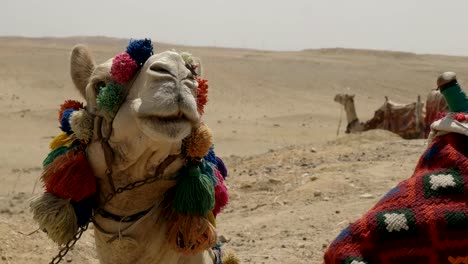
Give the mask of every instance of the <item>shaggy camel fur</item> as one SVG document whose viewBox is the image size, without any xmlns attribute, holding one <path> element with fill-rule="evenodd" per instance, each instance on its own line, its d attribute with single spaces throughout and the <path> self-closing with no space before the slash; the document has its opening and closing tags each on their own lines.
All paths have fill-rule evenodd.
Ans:
<svg viewBox="0 0 468 264">
<path fill-rule="evenodd" d="M 158 166 L 170 156 L 181 154 L 182 142 L 200 122 L 200 115 L 198 111 L 195 92 L 198 84 L 179 53 L 169 51 L 153 55 L 149 58 L 132 80 L 124 86 L 127 96 L 114 118 L 108 118 L 104 112 L 99 112 L 96 106 L 97 93 L 111 78 L 110 72 L 112 59 L 102 64 L 96 65 L 89 51 L 83 46 L 75 46 L 71 56 L 71 76 L 77 89 L 86 99 L 87 111 L 104 117 L 101 124 L 95 122 L 94 137 L 86 149 L 88 159 L 98 180 L 98 206 L 102 206 L 106 195 L 112 192 L 112 186 L 106 174 L 108 168 L 104 151 L 100 140 L 102 136 L 110 133 L 109 143 L 115 157 L 111 165 L 113 180 L 116 188 L 155 175 Z M 167 190 L 175 184 L 173 176 L 184 164 L 184 159 L 178 156 L 162 171 L 162 177 L 155 182 L 118 194 L 109 202 L 102 209 L 116 216 L 128 216 L 141 212 L 148 211 L 145 215 L 134 222 L 117 221 L 99 214 L 94 216 L 96 246 L 99 260 L 104 264 L 130 263 L 137 264 L 162 263 L 215 263 L 214 253 L 209 249 L 193 255 L 185 255 L 174 250 L 169 246 L 166 239 L 167 223 L 160 205 Z"/>
</svg>

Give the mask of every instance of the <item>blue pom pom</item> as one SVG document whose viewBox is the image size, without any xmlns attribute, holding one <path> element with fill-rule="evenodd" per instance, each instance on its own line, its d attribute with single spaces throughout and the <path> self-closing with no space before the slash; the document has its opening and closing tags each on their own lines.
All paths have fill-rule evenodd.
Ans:
<svg viewBox="0 0 468 264">
<path fill-rule="evenodd" d="M 217 157 L 216 156 L 217 164 L 217 168 L 220 172 L 223 177 L 223 179 L 227 179 L 226 178 L 228 174 L 227 168 L 226 167 L 224 163 L 221 158 Z"/>
<path fill-rule="evenodd" d="M 71 135 L 73 133 L 69 120 L 70 117 L 75 110 L 71 108 L 64 110 L 63 113 L 61 121 L 61 127 L 60 127 L 62 131 L 67 133 L 67 135 Z"/>
<path fill-rule="evenodd" d="M 74 202 L 74 201 L 71 202 L 74 209 L 77 220 L 78 226 L 82 227 L 89 223 L 91 219 L 93 210 L 95 203 L 95 201 L 94 196 L 90 196 L 78 202 Z"/>
<path fill-rule="evenodd" d="M 140 40 L 130 40 L 130 42 L 128 46 L 126 51 L 137 63 L 140 67 L 145 63 L 147 59 L 153 55 L 153 46 L 151 40 L 152 39 L 145 39 L 147 38 Z"/>
<path fill-rule="evenodd" d="M 216 157 L 213 146 L 211 147 L 210 148 L 210 149 L 208 153 L 204 158 L 204 160 L 205 160 L 215 165 L 216 166 L 217 164 Z"/>
</svg>

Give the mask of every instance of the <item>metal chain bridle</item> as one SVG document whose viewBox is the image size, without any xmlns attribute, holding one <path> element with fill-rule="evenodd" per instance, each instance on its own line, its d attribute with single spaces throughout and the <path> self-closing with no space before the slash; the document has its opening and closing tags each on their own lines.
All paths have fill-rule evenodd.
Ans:
<svg viewBox="0 0 468 264">
<path fill-rule="evenodd" d="M 89 223 L 82 227 L 79 227 L 78 231 L 75 234 L 73 238 L 69 241 L 68 241 L 66 245 L 60 249 L 59 253 L 53 258 L 49 264 L 56 264 L 60 263 L 67 254 L 69 251 L 76 243 L 81 237 L 84 232 L 88 229 Z"/>
</svg>

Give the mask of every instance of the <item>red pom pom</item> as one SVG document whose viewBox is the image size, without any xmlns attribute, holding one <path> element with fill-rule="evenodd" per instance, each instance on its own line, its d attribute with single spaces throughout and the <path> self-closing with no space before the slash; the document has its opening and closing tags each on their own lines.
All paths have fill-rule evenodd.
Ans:
<svg viewBox="0 0 468 264">
<path fill-rule="evenodd" d="M 71 199 L 76 202 L 78 202 L 91 195 L 96 193 L 96 179 L 92 169 L 87 159 L 84 151 L 70 150 L 67 153 L 58 157 L 49 165 L 45 169 L 41 177 L 45 185 L 47 192 L 51 193 L 60 198 L 67 199 Z"/>
<path fill-rule="evenodd" d="M 83 104 L 80 102 L 73 100 L 67 100 L 62 104 L 60 105 L 59 116 L 59 122 L 61 122 L 64 110 L 69 109 L 79 110 L 84 108 Z"/>
<path fill-rule="evenodd" d="M 121 54 L 116 56 L 113 60 L 113 62 L 111 68 L 111 73 L 112 77 L 117 83 L 122 84 L 126 83 L 132 79 L 138 68 L 137 64 L 131 57 L 128 53 L 123 53 Z"/>
<path fill-rule="evenodd" d="M 197 92 L 197 104 L 198 112 L 201 114 L 205 113 L 204 112 L 204 107 L 206 104 L 208 100 L 208 83 L 207 85 L 208 80 L 207 79 L 197 78 L 198 85 Z"/>
<path fill-rule="evenodd" d="M 215 187 L 215 206 L 212 212 L 216 216 L 227 204 L 229 200 L 228 192 L 226 186 L 224 185 L 224 181 L 222 176 L 219 170 L 215 169 L 214 171 L 216 176 L 218 180 L 218 184 Z"/>
<path fill-rule="evenodd" d="M 463 113 L 457 113 L 454 115 L 454 119 L 460 122 L 464 122 L 466 119 L 465 114 Z"/>
</svg>

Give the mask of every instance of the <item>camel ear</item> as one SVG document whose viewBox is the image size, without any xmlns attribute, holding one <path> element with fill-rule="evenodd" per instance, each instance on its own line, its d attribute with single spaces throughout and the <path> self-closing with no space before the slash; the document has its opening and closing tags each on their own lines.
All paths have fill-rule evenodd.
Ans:
<svg viewBox="0 0 468 264">
<path fill-rule="evenodd" d="M 349 96 L 352 97 L 350 98 L 354 99 L 355 95 L 353 94 Z"/>
<path fill-rule="evenodd" d="M 195 72 L 196 72 L 198 76 L 202 76 L 202 64 L 201 59 L 197 57 L 193 57 L 193 63 L 198 66 L 197 67 L 195 70 Z"/>
<path fill-rule="evenodd" d="M 86 99 L 86 87 L 89 81 L 89 79 L 95 69 L 95 65 L 94 60 L 91 54 L 87 48 L 83 45 L 78 45 L 73 48 L 70 59 L 70 71 L 71 77 L 76 87 L 82 96 Z"/>
</svg>

